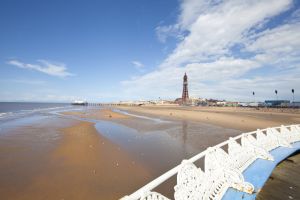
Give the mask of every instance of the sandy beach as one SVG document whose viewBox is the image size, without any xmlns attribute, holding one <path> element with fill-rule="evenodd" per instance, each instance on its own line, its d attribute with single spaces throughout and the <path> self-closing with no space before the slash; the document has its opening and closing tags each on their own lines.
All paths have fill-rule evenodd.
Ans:
<svg viewBox="0 0 300 200">
<path fill-rule="evenodd" d="M 141 166 L 132 160 L 129 155 L 121 151 L 119 146 L 114 144 L 100 135 L 95 129 L 92 123 L 86 122 L 72 122 L 72 125 L 64 128 L 59 128 L 57 132 L 59 139 L 48 141 L 36 141 L 36 137 L 39 133 L 47 131 L 47 127 L 25 127 L 20 130 L 14 131 L 21 133 L 7 136 L 1 136 L 0 141 L 0 189 L 1 199 L 18 199 L 22 200 L 43 199 L 65 199 L 117 199 L 130 192 L 144 183 L 148 180 L 149 175 L 145 167 Z"/>
<path fill-rule="evenodd" d="M 135 106 L 118 106 L 115 108 L 137 113 L 152 115 L 158 117 L 164 117 L 181 120 L 191 120 L 193 121 L 211 124 L 228 128 L 236 129 L 244 131 L 251 131 L 255 130 L 259 128 L 264 128 L 292 124 L 300 124 L 300 114 L 299 109 L 291 110 L 288 112 L 284 110 L 280 109 L 263 109 L 259 110 L 246 108 L 236 107 L 192 107 L 170 106 L 147 106 L 143 107 Z"/>
<path fill-rule="evenodd" d="M 57 199 L 61 200 L 76 199 L 118 199 L 127 194 L 131 193 L 163 173 L 180 163 L 182 159 L 188 158 L 204 150 L 244 131 L 249 131 L 262 128 L 284 124 L 300 123 L 300 116 L 298 112 L 289 113 L 274 111 L 262 111 L 226 108 L 171 107 L 152 107 L 110 107 L 85 109 L 81 111 L 73 111 L 63 112 L 61 117 L 52 116 L 28 125 L 23 125 L 18 128 L 6 131 L 0 135 L 0 195 L 5 199 L 27 200 L 36 199 Z M 175 178 L 172 178 L 156 190 L 172 199 L 173 188 L 175 184 Z"/>
<path fill-rule="evenodd" d="M 164 117 L 156 113 L 155 114 L 151 114 L 129 110 L 130 114 L 121 113 L 115 108 L 103 108 L 105 109 L 92 110 L 85 112 L 64 112 L 65 115 L 75 116 L 86 119 L 102 120 L 115 123 L 122 126 L 121 130 L 116 130 L 123 132 L 119 135 L 124 135 L 120 139 L 113 137 L 110 139 L 120 143 L 123 149 L 131 154 L 139 161 L 150 168 L 152 174 L 158 176 L 167 170 L 180 163 L 182 159 L 186 159 L 204 150 L 210 146 L 215 145 L 229 138 L 238 135 L 242 131 L 230 128 L 225 128 L 211 124 L 195 121 L 188 119 L 181 119 L 171 116 Z M 127 140 L 131 142 L 123 142 L 123 140 Z M 110 133 L 105 135 L 110 137 Z M 110 128 L 108 131 L 113 132 Z M 131 132 L 127 134 L 126 132 Z"/>
</svg>

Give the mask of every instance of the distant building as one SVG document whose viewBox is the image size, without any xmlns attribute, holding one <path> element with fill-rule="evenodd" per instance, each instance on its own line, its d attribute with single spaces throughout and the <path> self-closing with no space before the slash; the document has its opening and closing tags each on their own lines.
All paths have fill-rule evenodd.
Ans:
<svg viewBox="0 0 300 200">
<path fill-rule="evenodd" d="M 185 103 L 192 106 L 196 106 L 200 105 L 201 101 L 202 102 L 206 100 L 201 98 L 195 97 L 189 97 L 189 100 Z"/>
<path fill-rule="evenodd" d="M 177 100 L 176 98 L 174 102 L 177 104 L 182 104 L 182 98 L 177 98 Z"/>
<path fill-rule="evenodd" d="M 231 107 L 237 107 L 238 106 L 238 102 L 235 102 L 230 101 L 226 102 L 226 105 L 224 106 Z"/>
<path fill-rule="evenodd" d="M 207 101 L 207 105 L 210 106 L 217 106 L 217 104 L 218 100 L 212 99 L 208 99 Z"/>
<path fill-rule="evenodd" d="M 239 101 L 238 106 L 245 107 L 249 106 L 248 105 L 248 103 L 244 102 L 240 102 Z"/>
<path fill-rule="evenodd" d="M 280 106 L 287 107 L 290 103 L 290 101 L 288 100 L 265 100 L 265 104 L 268 106 L 275 107 Z"/>
<path fill-rule="evenodd" d="M 225 106 L 227 102 L 225 101 L 217 101 L 216 104 L 218 106 Z"/>
<path fill-rule="evenodd" d="M 293 107 L 300 108 L 300 102 L 291 102 L 289 106 L 289 107 Z"/>
</svg>

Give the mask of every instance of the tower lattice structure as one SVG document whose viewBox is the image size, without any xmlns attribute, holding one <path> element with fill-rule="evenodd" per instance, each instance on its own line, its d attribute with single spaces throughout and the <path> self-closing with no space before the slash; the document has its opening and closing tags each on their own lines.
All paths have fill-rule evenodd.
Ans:
<svg viewBox="0 0 300 200">
<path fill-rule="evenodd" d="M 187 103 L 188 99 L 189 99 L 188 88 L 188 78 L 186 74 L 186 72 L 183 78 L 183 87 L 182 98 L 182 102 L 183 104 Z"/>
</svg>

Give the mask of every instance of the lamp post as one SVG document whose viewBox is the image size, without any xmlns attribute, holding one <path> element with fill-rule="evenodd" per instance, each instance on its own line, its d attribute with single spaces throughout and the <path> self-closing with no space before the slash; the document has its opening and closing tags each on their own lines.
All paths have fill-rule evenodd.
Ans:
<svg viewBox="0 0 300 200">
<path fill-rule="evenodd" d="M 290 90 L 292 91 L 293 97 L 293 102 L 292 103 L 294 108 L 294 94 L 295 90 L 294 89 Z"/>
<path fill-rule="evenodd" d="M 278 91 L 276 90 L 275 89 L 276 99 L 278 102 L 278 95 L 277 97 Z"/>
<path fill-rule="evenodd" d="M 254 99 L 254 104 L 255 102 L 255 92 L 254 91 L 252 92 Z"/>
</svg>

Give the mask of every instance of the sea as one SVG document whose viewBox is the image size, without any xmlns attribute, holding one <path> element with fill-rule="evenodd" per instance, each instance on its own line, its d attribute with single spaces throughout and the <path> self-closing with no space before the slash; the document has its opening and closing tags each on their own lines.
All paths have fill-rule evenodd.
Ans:
<svg viewBox="0 0 300 200">
<path fill-rule="evenodd" d="M 46 119 L 54 118 L 58 118 L 60 112 L 87 109 L 86 106 L 74 106 L 69 103 L 51 103 L 29 102 L 0 102 L 0 136 L 5 132 L 21 126 L 39 123 Z"/>
<path fill-rule="evenodd" d="M 40 112 L 45 112 L 53 110 L 70 108 L 73 106 L 68 103 L 45 103 L 25 102 L 0 102 L 0 119 L 18 117 L 35 113 Z"/>
</svg>

